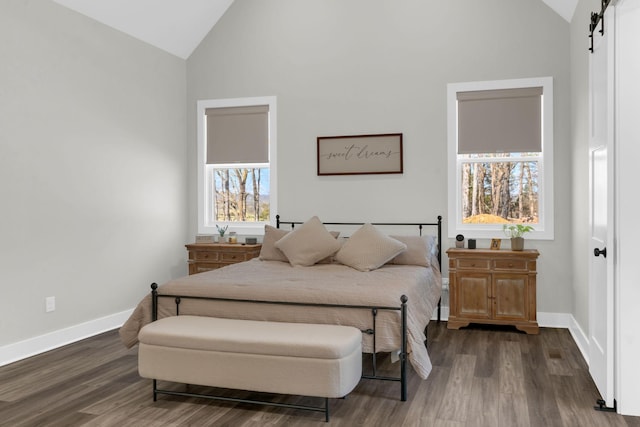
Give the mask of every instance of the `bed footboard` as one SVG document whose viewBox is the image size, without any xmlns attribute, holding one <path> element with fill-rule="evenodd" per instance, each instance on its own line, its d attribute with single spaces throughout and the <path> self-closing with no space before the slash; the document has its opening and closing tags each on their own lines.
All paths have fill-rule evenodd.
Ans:
<svg viewBox="0 0 640 427">
<path fill-rule="evenodd" d="M 364 367 L 361 378 L 396 382 L 400 382 L 400 401 L 407 401 L 407 383 L 406 374 L 408 357 L 407 336 L 407 306 L 408 296 L 401 295 L 399 306 L 394 307 L 384 306 L 371 306 L 340 304 L 327 304 L 292 302 L 257 300 L 179 295 L 173 294 L 159 294 L 157 283 L 152 283 L 151 287 L 152 303 L 152 321 L 158 320 L 158 314 L 159 298 L 173 299 L 175 304 L 175 316 L 180 315 L 180 306 L 182 301 L 190 299 L 213 301 L 238 302 L 257 304 L 269 304 L 287 306 L 318 307 L 337 308 L 367 310 L 371 313 L 371 327 L 360 331 L 372 337 L 373 349 L 371 354 L 372 366 L 370 372 L 364 373 Z M 399 357 L 400 367 L 399 377 L 378 375 L 376 360 L 376 334 L 377 330 L 376 321 L 379 312 L 384 310 L 400 312 L 400 334 L 401 340 Z"/>
</svg>

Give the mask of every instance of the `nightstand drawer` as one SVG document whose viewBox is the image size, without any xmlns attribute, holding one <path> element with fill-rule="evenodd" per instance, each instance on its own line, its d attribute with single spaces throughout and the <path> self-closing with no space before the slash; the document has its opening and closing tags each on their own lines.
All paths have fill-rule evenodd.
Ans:
<svg viewBox="0 0 640 427">
<path fill-rule="evenodd" d="M 190 259 L 198 260 L 215 261 L 216 261 L 221 258 L 220 257 L 220 253 L 216 251 L 193 251 L 189 253 Z"/>
<path fill-rule="evenodd" d="M 497 270 L 521 270 L 528 271 L 528 260 L 494 260 L 495 264 L 494 268 Z"/>
<path fill-rule="evenodd" d="M 247 257 L 248 254 L 240 252 L 224 252 L 222 253 L 221 254 L 221 260 L 224 262 L 236 262 L 243 261 L 253 258 L 251 257 Z"/>
<path fill-rule="evenodd" d="M 210 251 L 190 251 L 189 254 L 189 259 L 199 260 L 206 261 L 216 261 L 220 259 L 220 253 L 217 251 L 214 250 Z"/>
<path fill-rule="evenodd" d="M 195 274 L 216 269 L 220 268 L 228 264 L 212 263 L 189 263 L 188 266 L 189 270 L 189 274 Z"/>
<path fill-rule="evenodd" d="M 487 270 L 490 270 L 491 266 L 491 261 L 487 259 L 456 259 L 457 268 L 462 269 Z"/>
</svg>

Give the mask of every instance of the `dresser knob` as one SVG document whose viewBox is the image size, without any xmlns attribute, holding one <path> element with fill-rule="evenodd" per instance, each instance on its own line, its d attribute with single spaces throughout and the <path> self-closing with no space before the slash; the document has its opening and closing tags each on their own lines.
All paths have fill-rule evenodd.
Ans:
<svg viewBox="0 0 640 427">
<path fill-rule="evenodd" d="M 511 263 L 510 262 L 509 267 L 513 267 L 513 263 Z"/>
</svg>

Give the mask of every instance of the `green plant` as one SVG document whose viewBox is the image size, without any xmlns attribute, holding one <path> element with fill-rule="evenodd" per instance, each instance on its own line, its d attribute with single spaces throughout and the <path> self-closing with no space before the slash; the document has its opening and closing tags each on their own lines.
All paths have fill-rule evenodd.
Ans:
<svg viewBox="0 0 640 427">
<path fill-rule="evenodd" d="M 530 232 L 535 230 L 532 226 L 520 224 L 503 224 L 503 231 L 507 237 L 513 238 L 522 237 L 525 233 Z"/>
<path fill-rule="evenodd" d="M 225 227 L 220 227 L 220 226 L 216 224 L 216 227 L 218 231 L 220 236 L 223 237 L 226 232 L 228 228 L 228 225 L 223 226 Z"/>
</svg>

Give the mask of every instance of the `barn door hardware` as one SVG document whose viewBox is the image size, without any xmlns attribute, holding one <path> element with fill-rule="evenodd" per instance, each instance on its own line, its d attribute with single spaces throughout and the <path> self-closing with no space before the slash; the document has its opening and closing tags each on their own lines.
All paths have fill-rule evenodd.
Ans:
<svg viewBox="0 0 640 427">
<path fill-rule="evenodd" d="M 595 411 L 610 412 L 617 412 L 617 402 L 614 398 L 613 404 L 614 403 L 613 407 L 607 407 L 606 404 L 605 400 L 601 399 L 597 399 L 596 404 L 599 406 L 594 406 Z"/>
<path fill-rule="evenodd" d="M 601 35 L 604 35 L 604 15 L 607 8 L 612 0 L 601 0 L 601 11 L 598 13 L 592 11 L 589 27 L 589 32 L 590 44 L 589 51 L 593 54 L 593 36 L 594 32 L 600 23 L 601 27 L 599 31 Z"/>
</svg>

